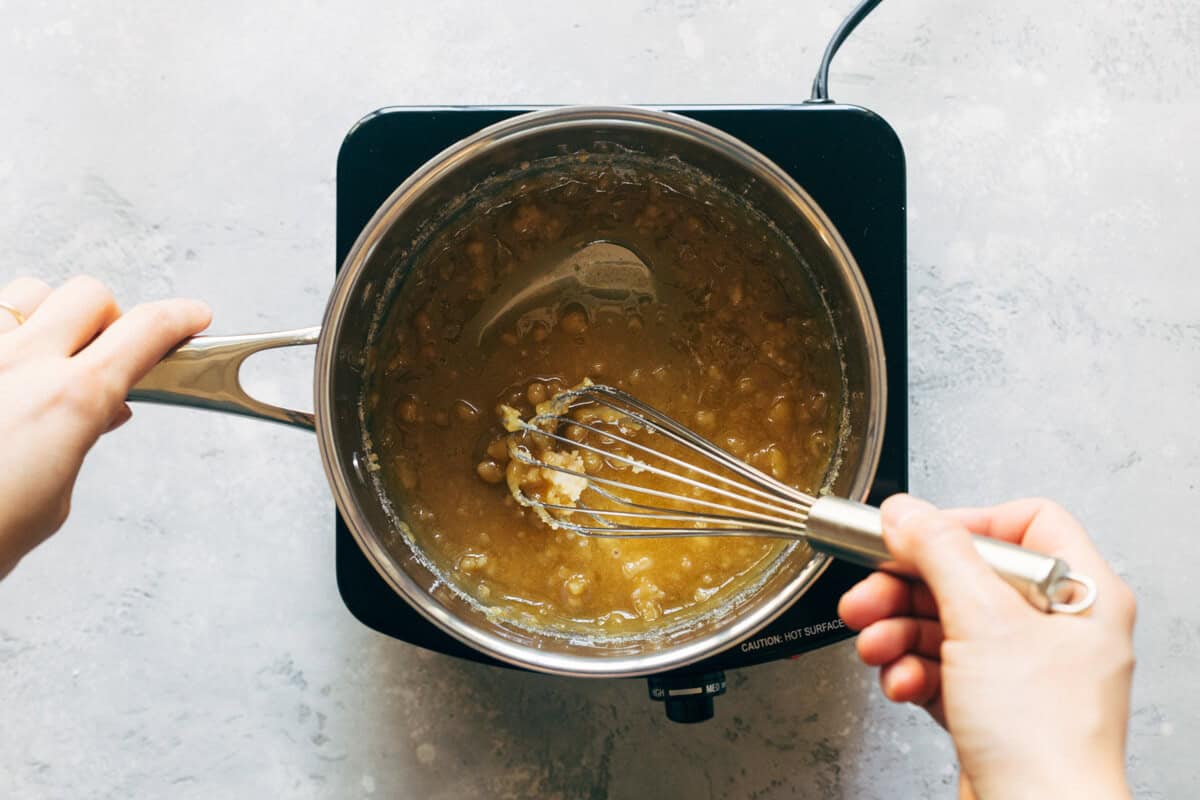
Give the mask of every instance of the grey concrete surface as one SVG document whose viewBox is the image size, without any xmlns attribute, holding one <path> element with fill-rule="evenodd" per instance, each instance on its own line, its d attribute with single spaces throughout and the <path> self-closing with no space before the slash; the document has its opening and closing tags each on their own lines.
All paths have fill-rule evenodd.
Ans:
<svg viewBox="0 0 1200 800">
<path fill-rule="evenodd" d="M 69 525 L 0 586 L 0 796 L 8 798 L 250 797 L 591 798 L 879 798 L 952 796 L 955 770 L 951 744 L 918 710 L 888 705 L 849 645 L 738 673 L 712 724 L 673 728 L 637 682 L 579 682 L 484 669 L 420 651 L 366 631 L 344 610 L 334 587 L 332 506 L 310 435 L 237 418 L 138 407 L 135 421 L 100 444 L 85 464 Z M 1079 513 L 1141 600 L 1128 773 L 1141 798 L 1195 794 L 1200 618 L 1195 522 L 1200 480 L 1200 281 L 1197 277 L 1200 98 L 1200 6 L 1190 0 L 1060 3 L 1027 0 L 887 0 L 837 59 L 832 94 L 879 111 L 895 125 L 909 156 L 913 490 L 946 504 L 1049 494 Z M 332 282 L 335 154 L 346 129 L 365 112 L 389 104 L 629 102 L 785 102 L 803 100 L 822 45 L 850 1 L 616 0 L 601 4 L 561 2 L 26 3 L 0 2 L 0 279 L 31 272 L 56 281 L 79 271 L 101 275 L 127 304 L 168 294 L 203 296 L 216 308 L 215 331 L 236 332 L 314 323 Z M 256 364 L 254 383 L 265 396 L 305 402 L 310 355 L 288 355 Z M 21 468 L 0 442 L 3 469 Z"/>
</svg>

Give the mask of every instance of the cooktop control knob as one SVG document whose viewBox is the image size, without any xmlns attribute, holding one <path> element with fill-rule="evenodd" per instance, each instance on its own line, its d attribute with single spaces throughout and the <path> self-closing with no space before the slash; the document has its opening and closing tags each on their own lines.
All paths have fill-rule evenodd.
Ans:
<svg viewBox="0 0 1200 800">
<path fill-rule="evenodd" d="M 650 699 L 664 703 L 668 719 L 680 723 L 694 723 L 706 721 L 714 716 L 714 698 L 726 692 L 726 680 L 723 670 L 699 673 L 674 673 L 648 677 Z"/>
</svg>

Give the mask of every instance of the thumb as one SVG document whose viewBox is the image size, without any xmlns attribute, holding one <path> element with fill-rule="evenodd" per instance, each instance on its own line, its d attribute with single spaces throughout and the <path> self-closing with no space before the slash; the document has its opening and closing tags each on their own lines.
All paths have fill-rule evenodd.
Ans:
<svg viewBox="0 0 1200 800">
<path fill-rule="evenodd" d="M 935 599 L 947 638 L 958 638 L 988 623 L 1006 607 L 1023 605 L 1019 598 L 987 564 L 975 549 L 970 532 L 957 520 L 929 503 L 906 495 L 896 495 L 885 501 L 881 507 L 885 543 L 894 559 L 902 565 L 914 569 L 929 587 Z"/>
</svg>

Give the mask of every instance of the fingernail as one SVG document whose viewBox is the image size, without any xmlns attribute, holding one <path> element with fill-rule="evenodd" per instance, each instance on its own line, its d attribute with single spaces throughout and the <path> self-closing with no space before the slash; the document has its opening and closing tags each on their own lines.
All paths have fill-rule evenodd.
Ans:
<svg viewBox="0 0 1200 800">
<path fill-rule="evenodd" d="M 196 299 L 190 299 L 187 301 L 192 304 L 196 314 L 203 317 L 211 321 L 213 314 L 211 307 L 206 302 Z"/>
<path fill-rule="evenodd" d="M 934 510 L 936 506 L 907 494 L 899 494 L 888 498 L 881 506 L 882 520 L 885 528 L 895 529 L 899 527 L 909 518 L 916 514 Z"/>
<path fill-rule="evenodd" d="M 845 592 L 842 597 L 843 601 L 847 598 L 854 598 L 863 591 L 861 588 L 863 582 L 860 581 Z"/>
</svg>

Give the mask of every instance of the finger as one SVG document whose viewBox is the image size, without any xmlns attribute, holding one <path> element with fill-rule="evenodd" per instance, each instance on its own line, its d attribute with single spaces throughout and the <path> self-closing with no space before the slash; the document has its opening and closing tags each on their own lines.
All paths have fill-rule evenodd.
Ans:
<svg viewBox="0 0 1200 800">
<path fill-rule="evenodd" d="M 147 303 L 135 307 L 114 322 L 78 356 L 88 367 L 101 370 L 108 376 L 124 394 L 169 351 L 183 340 L 206 328 L 211 320 L 211 310 L 204 304 L 196 300 L 174 299 Z"/>
<path fill-rule="evenodd" d="M 880 671 L 880 685 L 886 697 L 894 702 L 905 702 L 927 707 L 939 698 L 941 685 L 941 663 L 920 656 L 908 654 L 882 667 Z"/>
<path fill-rule="evenodd" d="M 43 281 L 28 277 L 19 277 L 0 290 L 0 301 L 16 309 L 23 318 L 28 319 L 51 291 L 51 287 Z M 0 310 L 0 334 L 15 330 L 19 324 L 17 316 L 11 313 Z"/>
<path fill-rule="evenodd" d="M 1014 501 L 988 508 L 965 508 L 946 511 L 974 532 L 1015 543 L 1059 557 L 1071 555 L 1081 558 L 1090 566 L 1104 564 L 1103 560 L 1080 523 L 1062 507 L 1052 501 L 1039 498 L 1030 498 Z"/>
<path fill-rule="evenodd" d="M 132 415 L 132 411 L 127 403 L 121 403 L 116 413 L 103 432 L 106 434 L 115 430 L 123 425 L 131 419 Z"/>
<path fill-rule="evenodd" d="M 1131 592 L 1098 551 L 1084 528 L 1069 512 L 1053 501 L 1041 498 L 1026 498 L 987 508 L 961 508 L 947 512 L 971 530 L 981 534 L 1006 540 L 1062 559 L 1068 563 L 1073 571 L 1090 576 L 1097 581 L 1097 601 L 1093 614 L 1120 616 L 1132 624 L 1136 604 Z"/>
<path fill-rule="evenodd" d="M 74 354 L 119 316 L 119 309 L 110 291 L 96 279 L 88 276 L 77 276 L 50 293 L 30 316 L 21 331 L 39 351 L 69 356 Z"/>
<path fill-rule="evenodd" d="M 861 581 L 844 594 L 838 605 L 838 614 L 851 629 L 860 630 L 882 619 L 898 616 L 937 617 L 937 607 L 927 585 L 877 571 Z"/>
<path fill-rule="evenodd" d="M 959 800 L 979 800 L 975 792 L 967 774 L 960 768 L 958 783 L 958 796 Z"/>
<path fill-rule="evenodd" d="M 889 551 L 900 564 L 913 568 L 929 586 L 937 603 L 939 615 L 949 637 L 958 638 L 991 623 L 993 616 L 1004 611 L 1031 611 L 986 563 L 975 549 L 969 532 L 963 525 L 926 502 L 904 495 L 896 495 L 885 501 L 881 508 L 885 541 Z"/>
<path fill-rule="evenodd" d="M 936 661 L 940 659 L 943 632 L 940 623 L 934 620 L 905 617 L 883 619 L 866 627 L 856 639 L 856 648 L 861 660 L 869 666 L 882 666 L 910 653 Z"/>
</svg>

